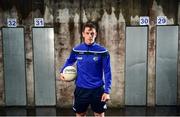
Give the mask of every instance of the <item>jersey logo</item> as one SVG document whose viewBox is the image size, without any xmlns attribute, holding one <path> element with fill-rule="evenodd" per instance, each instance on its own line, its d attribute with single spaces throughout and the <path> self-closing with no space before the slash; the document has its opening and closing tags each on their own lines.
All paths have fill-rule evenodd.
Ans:
<svg viewBox="0 0 180 117">
<path fill-rule="evenodd" d="M 96 56 L 94 57 L 93 58 L 94 61 L 98 61 L 98 57 Z"/>
</svg>

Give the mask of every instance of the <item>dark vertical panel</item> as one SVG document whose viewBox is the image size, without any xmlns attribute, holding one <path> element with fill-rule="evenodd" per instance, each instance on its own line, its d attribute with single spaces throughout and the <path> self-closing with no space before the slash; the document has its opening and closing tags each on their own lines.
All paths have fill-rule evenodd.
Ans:
<svg viewBox="0 0 180 117">
<path fill-rule="evenodd" d="M 126 30 L 126 58 L 125 84 L 125 105 L 146 105 L 146 89 L 147 71 L 147 31 L 147 27 L 127 27 Z"/>
<path fill-rule="evenodd" d="M 56 104 L 55 89 L 55 76 L 54 57 L 54 29 L 52 28 L 33 28 L 33 43 L 34 61 L 34 69 L 35 95 L 35 104 L 38 105 L 54 105 Z"/>
<path fill-rule="evenodd" d="M 177 58 L 178 52 L 178 26 L 158 26 L 157 29 L 157 38 L 156 57 L 156 104 L 159 105 L 176 105 L 177 103 L 177 64 L 178 56 Z"/>
<path fill-rule="evenodd" d="M 180 87 L 180 25 L 178 28 L 178 77 L 177 82 L 178 80 L 177 86 L 178 84 L 177 89 L 178 89 L 177 96 L 177 104 L 180 105 L 180 89 L 179 91 Z"/>
<path fill-rule="evenodd" d="M 45 8 L 44 4 L 44 0 L 32 0 L 32 10 L 34 11 L 38 9 L 41 11 L 41 14 L 44 14 L 44 10 Z"/>
<path fill-rule="evenodd" d="M 140 16 L 149 16 L 149 11 L 151 7 L 152 3 L 151 5 L 151 0 L 141 0 L 141 6 L 139 10 L 140 14 Z M 143 10 L 142 11 L 142 9 L 143 9 Z"/>
<path fill-rule="evenodd" d="M 3 37 L 3 51 L 4 67 L 4 71 L 5 89 L 5 101 L 6 105 L 10 106 L 15 105 L 19 106 L 22 105 L 26 105 L 26 82 L 25 77 L 26 79 L 25 72 L 25 61 L 24 42 L 24 29 L 22 28 L 4 28 L 2 29 Z"/>
<path fill-rule="evenodd" d="M 158 5 L 162 6 L 163 10 L 163 11 L 166 17 L 167 16 L 169 18 L 173 18 L 174 20 L 174 24 L 179 24 L 177 23 L 178 21 L 178 4 L 179 0 L 157 0 Z"/>
<path fill-rule="evenodd" d="M 0 2 L 1 4 L 0 5 L 3 10 L 7 10 L 11 8 L 12 8 L 12 2 L 11 4 L 10 0 L 1 0 Z"/>
<path fill-rule="evenodd" d="M 29 14 L 32 10 L 32 0 L 19 0 L 18 2 L 16 1 L 17 6 L 16 4 L 17 7 L 18 5 L 18 11 L 23 15 L 21 16 L 23 20 L 24 19 L 29 15 Z"/>
</svg>

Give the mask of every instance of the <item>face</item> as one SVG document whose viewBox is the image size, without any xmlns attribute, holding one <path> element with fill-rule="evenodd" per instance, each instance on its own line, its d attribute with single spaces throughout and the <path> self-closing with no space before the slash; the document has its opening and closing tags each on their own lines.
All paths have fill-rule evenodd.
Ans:
<svg viewBox="0 0 180 117">
<path fill-rule="evenodd" d="M 93 28 L 86 27 L 84 31 L 83 33 L 82 31 L 82 35 L 84 39 L 84 42 L 89 45 L 93 43 L 94 43 L 96 36 L 96 30 Z"/>
</svg>

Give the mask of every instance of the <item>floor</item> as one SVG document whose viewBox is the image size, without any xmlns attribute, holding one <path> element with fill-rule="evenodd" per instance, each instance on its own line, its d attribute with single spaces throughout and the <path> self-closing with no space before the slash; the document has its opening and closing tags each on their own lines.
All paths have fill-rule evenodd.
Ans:
<svg viewBox="0 0 180 117">
<path fill-rule="evenodd" d="M 130 106 L 132 107 L 116 108 L 108 108 L 108 110 L 106 112 L 106 116 L 180 116 L 180 108 L 179 106 L 163 107 L 165 106 L 157 107 L 134 107 Z M 56 107 L 35 107 L 37 108 L 29 107 L 0 107 L 0 116 L 74 116 L 74 114 L 72 110 L 71 109 Z M 88 110 L 87 115 L 89 116 L 93 115 L 92 111 L 90 110 Z"/>
</svg>

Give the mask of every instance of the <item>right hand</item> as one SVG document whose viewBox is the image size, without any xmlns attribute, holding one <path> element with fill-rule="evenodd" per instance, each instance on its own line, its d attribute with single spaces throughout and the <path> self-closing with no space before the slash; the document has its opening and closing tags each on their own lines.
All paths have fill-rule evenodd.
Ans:
<svg viewBox="0 0 180 117">
<path fill-rule="evenodd" d="M 60 73 L 60 75 L 59 79 L 63 81 L 65 81 L 65 78 L 63 73 Z"/>
</svg>

